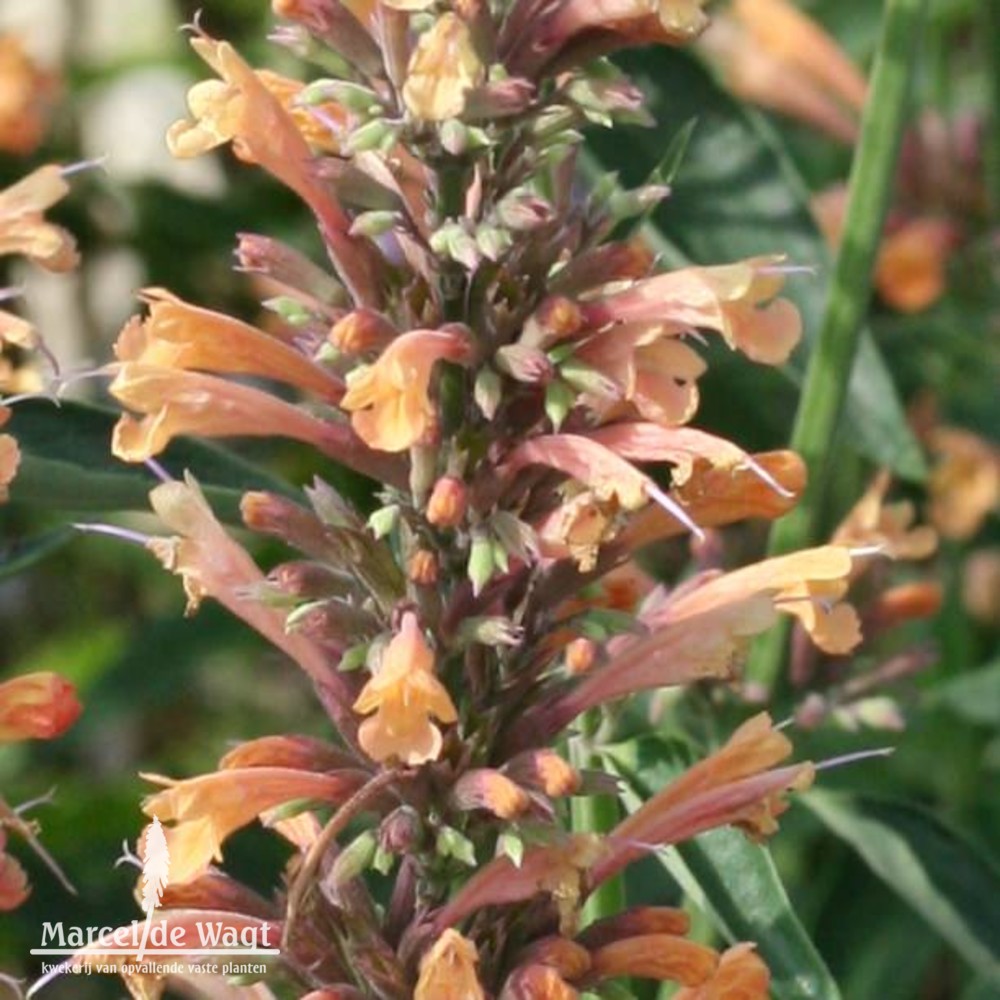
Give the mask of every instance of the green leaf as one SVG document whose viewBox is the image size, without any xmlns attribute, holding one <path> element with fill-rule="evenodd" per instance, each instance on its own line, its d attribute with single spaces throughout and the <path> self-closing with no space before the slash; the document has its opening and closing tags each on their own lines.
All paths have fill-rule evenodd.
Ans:
<svg viewBox="0 0 1000 1000">
<path fill-rule="evenodd" d="M 743 835 L 729 828 L 709 832 L 661 853 L 656 856 L 689 897 L 708 915 L 720 933 L 730 942 L 745 940 L 756 942 L 760 954 L 772 972 L 772 993 L 779 1000 L 837 1000 L 841 994 L 793 909 L 767 850 L 747 841 Z M 621 797 L 627 811 L 632 812 L 682 771 L 681 754 L 670 744 L 656 737 L 644 737 L 605 748 L 602 753 L 606 765 L 623 779 L 626 786 Z"/>
<path fill-rule="evenodd" d="M 22 542 L 17 542 L 0 551 L 0 580 L 21 572 L 58 550 L 78 535 L 70 526 L 64 526 Z"/>
<path fill-rule="evenodd" d="M 1000 987 L 1000 873 L 989 861 L 934 816 L 914 806 L 847 793 L 813 791 L 802 799 L 833 832 L 851 844 L 876 875 L 913 907 L 971 964 L 977 973 Z"/>
<path fill-rule="evenodd" d="M 620 168 L 624 184 L 640 183 L 663 155 L 663 136 L 678 135 L 692 118 L 698 120 L 673 183 L 673 195 L 654 214 L 656 248 L 670 265 L 721 263 L 759 254 L 784 253 L 792 263 L 817 267 L 819 277 L 791 277 L 785 288 L 802 312 L 807 346 L 815 343 L 824 312 L 831 257 L 809 211 L 806 185 L 764 117 L 737 104 L 693 57 L 677 51 L 651 48 L 638 55 L 623 56 L 620 61 L 652 97 L 651 109 L 660 124 L 656 130 L 618 130 L 612 138 L 597 132 L 588 138 L 603 167 Z M 869 332 L 865 329 L 850 380 L 846 413 L 849 437 L 867 457 L 909 479 L 921 479 L 926 473 L 921 451 L 907 423 L 892 378 Z M 786 435 L 795 401 L 786 384 L 758 365 L 749 377 L 738 377 L 732 366 L 725 366 L 725 410 L 711 411 L 712 392 L 703 392 L 703 413 L 739 429 L 746 416 L 769 423 L 772 434 Z M 799 350 L 782 372 L 794 385 L 802 384 L 807 352 Z M 751 362 L 740 361 L 740 368 L 751 368 Z"/>
<path fill-rule="evenodd" d="M 121 462 L 110 453 L 111 433 L 118 416 L 116 412 L 72 401 L 57 405 L 41 400 L 29 400 L 16 404 L 6 429 L 17 439 L 23 457 L 17 475 L 11 486 L 11 499 L 39 508 L 79 512 L 136 510 L 149 511 L 148 493 L 158 482 L 146 466 Z M 177 478 L 189 469 L 204 489 L 207 498 L 220 518 L 239 524 L 239 498 L 247 489 L 265 489 L 288 494 L 288 485 L 224 449 L 197 441 L 185 439 L 174 442 L 157 461 Z"/>
<path fill-rule="evenodd" d="M 993 726 L 1000 726 L 1000 660 L 989 665 L 940 684 L 927 693 L 925 705 L 942 706 L 972 722 Z"/>
</svg>

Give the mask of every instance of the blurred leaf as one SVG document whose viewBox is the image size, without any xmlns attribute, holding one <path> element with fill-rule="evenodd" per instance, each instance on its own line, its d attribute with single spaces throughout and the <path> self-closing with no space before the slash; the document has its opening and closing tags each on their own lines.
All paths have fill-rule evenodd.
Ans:
<svg viewBox="0 0 1000 1000">
<path fill-rule="evenodd" d="M 939 685 L 927 694 L 927 705 L 940 705 L 973 722 L 987 725 L 1000 726 L 1000 660 L 980 669 L 965 674 Z"/>
<path fill-rule="evenodd" d="M 844 793 L 813 791 L 802 799 L 833 832 L 850 843 L 877 875 L 921 914 L 978 972 L 1000 986 L 1000 874 L 989 861 L 932 815 L 910 805 Z"/>
<path fill-rule="evenodd" d="M 27 400 L 15 406 L 7 429 L 17 438 L 23 458 L 10 492 L 13 500 L 41 508 L 69 511 L 92 511 L 149 510 L 148 493 L 158 482 L 146 466 L 125 463 L 115 459 L 110 450 L 111 432 L 119 414 L 112 411 L 75 402 L 65 402 L 57 406 L 42 400 Z M 265 489 L 288 493 L 288 485 L 224 449 L 193 440 L 177 440 L 157 461 L 177 478 L 189 469 L 203 486 L 206 495 L 219 517 L 239 524 L 239 498 L 247 489 Z"/>
<path fill-rule="evenodd" d="M 802 310 L 807 345 L 815 342 L 824 312 L 830 255 L 810 213 L 806 186 L 774 131 L 760 114 L 744 108 L 722 90 L 695 58 L 676 51 L 650 48 L 637 55 L 622 56 L 621 63 L 640 80 L 659 124 L 655 130 L 618 130 L 612 135 L 594 133 L 591 144 L 604 165 L 620 169 L 625 183 L 640 184 L 663 155 L 669 136 L 678 136 L 693 117 L 698 121 L 673 184 L 673 196 L 654 213 L 655 226 L 667 245 L 672 264 L 680 256 L 698 263 L 717 263 L 765 253 L 785 253 L 792 263 L 818 267 L 820 278 L 798 277 L 789 281 L 785 292 Z M 851 377 L 846 414 L 850 438 L 875 463 L 889 466 L 906 479 L 921 479 L 926 474 L 921 451 L 908 426 L 893 380 L 869 332 L 865 329 Z M 787 397 L 785 408 L 769 394 L 769 380 L 756 368 L 746 377 L 727 377 L 725 397 L 728 408 L 735 394 L 739 411 L 778 421 L 778 430 L 785 430 L 795 402 Z M 799 350 L 783 372 L 798 385 L 805 371 L 805 352 Z M 704 392 L 706 407 L 713 394 Z"/>
<path fill-rule="evenodd" d="M 23 571 L 59 549 L 78 535 L 70 526 L 64 526 L 7 547 L 0 554 L 0 580 Z"/>
<path fill-rule="evenodd" d="M 741 833 L 729 828 L 712 831 L 657 854 L 657 858 L 696 904 L 709 915 L 721 934 L 730 942 L 745 940 L 756 942 L 760 954 L 772 972 L 772 993 L 779 1000 L 805 1000 L 810 997 L 837 1000 L 841 993 L 794 912 L 768 851 L 747 841 Z M 672 745 L 655 737 L 644 737 L 605 748 L 602 753 L 606 765 L 626 782 L 622 798 L 628 812 L 634 811 L 683 770 L 681 756 Z"/>
</svg>

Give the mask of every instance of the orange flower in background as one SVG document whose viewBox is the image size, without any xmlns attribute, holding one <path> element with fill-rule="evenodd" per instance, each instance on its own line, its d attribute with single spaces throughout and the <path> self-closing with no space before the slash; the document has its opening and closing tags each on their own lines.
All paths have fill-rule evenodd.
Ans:
<svg viewBox="0 0 1000 1000">
<path fill-rule="evenodd" d="M 485 994 L 476 973 L 477 951 L 475 944 L 451 928 L 444 931 L 421 960 L 419 977 L 414 991 L 414 1000 L 485 1000 Z"/>
<path fill-rule="evenodd" d="M 359 744 L 374 760 L 383 761 L 396 757 L 411 767 L 438 758 L 442 745 L 441 731 L 430 719 L 446 724 L 457 721 L 456 710 L 448 692 L 435 675 L 433 652 L 427 643 L 414 614 L 408 613 L 403 616 L 401 628 L 386 648 L 377 671 L 364 687 L 354 704 L 354 711 L 363 715 L 376 713 L 361 723 L 358 733 Z"/>
<path fill-rule="evenodd" d="M 19 181 L 0 192 L 0 255 L 21 254 L 50 271 L 62 272 L 73 268 L 79 262 L 73 238 L 66 230 L 45 220 L 43 213 L 70 191 L 62 169 L 51 164 L 37 169 Z"/>
<path fill-rule="evenodd" d="M 485 81 L 485 68 L 476 53 L 470 28 L 458 15 L 449 12 L 441 15 L 430 29 L 422 34 L 411 57 L 402 94 L 407 109 L 414 117 L 428 121 L 439 121 L 460 116 L 465 106 L 466 93 Z"/>
<path fill-rule="evenodd" d="M 723 953 L 715 973 L 709 981 L 693 988 L 685 987 L 675 994 L 673 1000 L 768 1000 L 770 993 L 770 973 L 762 959 L 757 955 L 753 944 L 744 942 L 732 946 Z"/>
<path fill-rule="evenodd" d="M 996 511 L 1000 502 L 1000 449 L 986 439 L 967 430 L 951 427 L 937 427 L 927 434 L 927 443 L 935 460 L 928 483 L 931 499 L 930 516 L 933 523 L 944 537 L 959 540 L 969 539 L 976 533 L 988 515 Z"/>
<path fill-rule="evenodd" d="M 838 527 L 832 538 L 832 543 L 856 547 L 878 545 L 890 558 L 920 560 L 932 555 L 937 546 L 937 535 L 933 528 L 927 526 L 911 527 L 916 515 L 912 504 L 908 500 L 886 505 L 885 500 L 891 481 L 891 474 L 883 470 L 873 481 L 866 492 L 858 501 Z"/>
<path fill-rule="evenodd" d="M 881 298 L 891 307 L 901 312 L 912 313 L 923 311 L 935 303 L 945 291 L 947 280 L 947 261 L 959 235 L 955 224 L 947 219 L 927 216 L 890 221 L 886 228 L 876 262 L 874 284 Z M 847 185 L 838 185 L 813 196 L 811 204 L 813 214 L 830 247 L 838 247 L 841 241 L 847 204 Z"/>
<path fill-rule="evenodd" d="M 74 686 L 58 674 L 50 672 L 37 672 L 17 677 L 0 684 L 0 743 L 26 739 L 51 739 L 63 734 L 76 720 L 83 709 L 76 697 Z"/>
<path fill-rule="evenodd" d="M 171 883 L 184 883 L 204 873 L 210 863 L 222 859 L 221 846 L 232 833 L 257 819 L 261 814 L 291 801 L 301 799 L 332 803 L 342 802 L 364 782 L 364 774 L 356 771 L 321 773 L 278 767 L 250 767 L 228 769 L 178 781 L 154 775 L 142 775 L 145 779 L 168 787 L 144 799 L 142 808 L 146 815 L 176 825 L 163 828 L 169 850 Z"/>
<path fill-rule="evenodd" d="M 864 77 L 838 43 L 819 24 L 786 0 L 736 0 L 720 11 L 697 44 L 736 96 L 818 128 L 849 145 L 856 140 L 860 114 L 867 96 L 867 85 Z"/>
<path fill-rule="evenodd" d="M 57 75 L 45 70 L 29 55 L 20 39 L 11 34 L 1 34 L 0 39 L 0 150 L 18 156 L 26 156 L 35 151 L 41 143 L 47 129 L 59 84 Z"/>
<path fill-rule="evenodd" d="M 2 825 L 0 825 L 0 911 L 8 911 L 16 908 L 27 899 L 30 894 L 30 888 L 25 871 L 17 860 L 5 851 L 6 835 Z"/>
<path fill-rule="evenodd" d="M 587 979 L 596 981 L 623 976 L 632 976 L 660 981 L 672 981 L 687 985 L 701 985 L 714 974 L 719 960 L 717 953 L 711 948 L 672 934 L 655 933 L 619 939 L 602 945 L 592 952 L 592 967 Z"/>
<path fill-rule="evenodd" d="M 348 389 L 339 405 L 351 414 L 352 425 L 359 436 L 372 448 L 390 452 L 401 451 L 421 442 L 436 424 L 436 410 L 429 396 L 431 378 L 435 365 L 442 360 L 465 364 L 470 358 L 470 344 L 464 334 L 447 330 L 418 329 L 401 335 L 386 348 L 374 364 L 356 369 L 348 375 Z"/>
<path fill-rule="evenodd" d="M 20 461 L 20 451 L 14 438 L 7 434 L 0 434 L 0 502 L 7 500 L 9 495 L 9 487 L 16 474 Z M 4 426 L 10 418 L 11 411 L 8 407 L 0 406 L 0 427 Z"/>
</svg>

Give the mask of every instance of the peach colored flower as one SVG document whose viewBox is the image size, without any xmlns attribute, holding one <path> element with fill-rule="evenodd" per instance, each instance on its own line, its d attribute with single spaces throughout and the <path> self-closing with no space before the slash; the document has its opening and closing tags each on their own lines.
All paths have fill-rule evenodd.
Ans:
<svg viewBox="0 0 1000 1000">
<path fill-rule="evenodd" d="M 521 966 L 514 970 L 507 979 L 500 994 L 499 1000 L 578 1000 L 580 993 L 568 984 L 559 970 L 547 964 L 536 963 Z"/>
<path fill-rule="evenodd" d="M 422 34 L 410 59 L 402 94 L 407 109 L 414 117 L 428 121 L 439 121 L 460 116 L 465 106 L 466 93 L 485 81 L 485 68 L 475 50 L 472 34 L 468 25 L 456 14 L 449 12 L 441 15 L 430 29 Z"/>
<path fill-rule="evenodd" d="M 771 835 L 777 828 L 777 818 L 788 806 L 782 797 L 787 791 L 807 789 L 813 780 L 814 768 L 808 763 L 775 768 L 792 752 L 791 744 L 782 733 L 774 729 L 770 717 L 764 712 L 742 724 L 721 748 L 693 766 L 615 827 L 608 838 L 609 850 L 597 861 L 593 871 L 593 884 L 597 886 L 654 845 L 673 844 L 716 826 L 736 825 L 754 840 Z"/>
<path fill-rule="evenodd" d="M 650 323 L 649 339 L 699 329 L 711 329 L 721 334 L 730 347 L 740 350 L 753 360 L 772 365 L 785 362 L 801 337 L 801 317 L 792 302 L 779 296 L 785 277 L 779 256 L 765 256 L 713 267 L 691 267 L 641 280 L 626 288 L 581 303 L 587 325 L 594 330 L 610 324 Z"/>
<path fill-rule="evenodd" d="M 861 639 L 857 615 L 851 605 L 839 602 L 846 592 L 855 557 L 848 547 L 837 545 L 827 545 L 765 560 L 719 576 L 700 586 L 689 590 L 675 601 L 668 603 L 658 620 L 663 623 L 680 621 L 690 616 L 757 594 L 768 594 L 777 610 L 794 615 L 821 649 L 832 654 L 846 653 L 855 647 Z"/>
<path fill-rule="evenodd" d="M 685 424 L 696 412 L 699 400 L 697 381 L 707 368 L 702 358 L 677 336 L 658 336 L 658 328 L 637 324 L 630 328 L 613 328 L 599 333 L 580 346 L 573 356 L 613 379 L 620 390 L 622 399 L 631 404 L 637 414 L 648 420 L 668 426 Z M 598 397 L 596 409 L 601 416 L 620 415 L 612 400 L 604 403 Z"/>
<path fill-rule="evenodd" d="M 25 156 L 34 152 L 41 143 L 48 125 L 59 84 L 57 75 L 41 68 L 27 52 L 21 40 L 12 34 L 2 34 L 0 38 L 0 150 L 18 156 Z"/>
<path fill-rule="evenodd" d="M 5 851 L 6 833 L 0 825 L 0 911 L 9 911 L 21 905 L 30 894 L 30 888 L 25 871 L 17 860 Z"/>
<path fill-rule="evenodd" d="M 26 739 L 51 739 L 60 735 L 76 721 L 82 709 L 77 699 L 73 685 L 58 674 L 50 672 L 36 672 L 16 677 L 0 684 L 0 743 Z"/>
<path fill-rule="evenodd" d="M 61 169 L 53 164 L 39 168 L 9 187 L 0 192 L 0 255 L 22 254 L 48 270 L 60 272 L 72 269 L 79 260 L 72 236 L 65 230 L 45 220 L 43 212 L 69 193 L 69 186 Z"/>
<path fill-rule="evenodd" d="M 230 142 L 239 159 L 257 164 L 297 194 L 314 211 L 337 270 L 361 304 L 378 303 L 379 297 L 373 258 L 364 243 L 349 236 L 350 220 L 312 166 L 313 154 L 296 121 L 265 81 L 244 61 L 229 43 L 198 35 L 190 40 L 193 48 L 221 79 L 197 82 L 188 92 L 188 104 L 193 120 L 180 120 L 169 128 L 166 142 L 172 154 L 180 159 L 197 156 Z"/>
<path fill-rule="evenodd" d="M 935 460 L 928 484 L 931 497 L 930 518 L 941 534 L 947 538 L 963 540 L 973 537 L 989 514 L 995 512 L 1000 502 L 1000 449 L 986 439 L 966 430 L 950 427 L 938 427 L 928 434 L 928 445 Z"/>
<path fill-rule="evenodd" d="M 823 28 L 787 0 L 736 0 L 720 12 L 697 43 L 729 88 L 743 100 L 789 116 L 821 130 L 848 145 L 856 141 L 859 117 L 868 93 L 865 78 L 836 41 Z"/>
<path fill-rule="evenodd" d="M 419 329 L 401 335 L 385 349 L 374 364 L 357 369 L 348 376 L 348 388 L 340 406 L 351 414 L 352 425 L 359 436 L 372 448 L 392 452 L 405 450 L 424 439 L 436 422 L 436 410 L 429 396 L 431 375 L 437 362 L 444 360 L 465 364 L 470 358 L 470 344 L 465 336 L 455 331 Z"/>
<path fill-rule="evenodd" d="M 732 946 L 723 953 L 716 970 L 710 980 L 696 987 L 684 987 L 674 995 L 673 1000 L 767 1000 L 770 996 L 770 973 L 762 959 L 758 956 L 752 943 L 743 942 Z"/>
<path fill-rule="evenodd" d="M 109 387 L 110 393 L 127 408 L 144 415 L 139 419 L 124 413 L 113 431 L 112 452 L 124 461 L 141 462 L 162 452 L 174 437 L 188 434 L 204 437 L 252 436 L 285 437 L 304 441 L 327 451 L 335 437 L 344 430 L 310 415 L 303 410 L 260 389 L 206 374 L 127 360 L 114 366 L 115 376 Z"/>
<path fill-rule="evenodd" d="M 323 102 L 310 108 L 297 103 L 305 85 L 301 82 L 269 70 L 257 70 L 256 75 L 264 86 L 279 102 L 309 146 L 323 153 L 338 155 L 341 151 L 341 139 L 348 131 L 350 117 L 346 109 L 331 101 Z"/>
<path fill-rule="evenodd" d="M 147 816 L 158 818 L 163 824 L 175 824 L 164 828 L 170 854 L 170 883 L 184 883 L 204 873 L 212 861 L 222 861 L 221 845 L 234 832 L 268 811 L 293 800 L 305 799 L 338 804 L 364 784 L 365 774 L 358 771 L 319 773 L 279 767 L 228 768 L 182 781 L 149 774 L 142 775 L 145 779 L 167 787 L 145 799 L 142 807 Z"/>
<path fill-rule="evenodd" d="M 149 314 L 145 319 L 131 318 L 122 330 L 115 345 L 115 354 L 119 361 L 153 367 L 258 376 L 289 384 L 333 402 L 340 399 L 344 386 L 338 377 L 285 342 L 258 329 L 226 315 L 189 304 L 164 289 L 148 288 L 140 294 L 149 307 Z"/>
<path fill-rule="evenodd" d="M 329 685 L 335 676 L 325 653 L 311 640 L 300 633 L 286 631 L 284 613 L 250 596 L 264 584 L 265 577 L 246 551 L 228 535 L 216 518 L 196 481 L 189 474 L 183 482 L 168 482 L 157 487 L 149 494 L 153 509 L 168 528 L 178 533 L 179 537 L 152 539 L 147 545 L 167 569 L 181 575 L 188 600 L 188 613 L 195 611 L 203 597 L 210 596 L 249 624 L 292 658 L 314 679 Z"/>
<path fill-rule="evenodd" d="M 383 761 L 396 757 L 409 766 L 415 766 L 438 758 L 442 745 L 442 736 L 439 728 L 431 722 L 432 717 L 445 724 L 456 722 L 457 712 L 448 692 L 435 675 L 433 654 L 413 613 L 405 613 L 400 630 L 385 649 L 377 671 L 364 687 L 353 706 L 355 712 L 365 715 L 375 713 L 361 724 L 357 734 L 360 745 L 374 760 Z"/>
<path fill-rule="evenodd" d="M 927 526 L 911 527 L 915 517 L 913 505 L 908 500 L 886 505 L 885 500 L 891 481 L 891 475 L 885 470 L 876 476 L 866 491 L 837 528 L 832 538 L 832 543 L 856 547 L 877 545 L 890 557 L 896 559 L 921 560 L 931 555 L 937 547 L 937 535 L 933 528 Z"/>
<path fill-rule="evenodd" d="M 419 976 L 414 993 L 414 1000 L 485 1000 L 485 993 L 476 973 L 477 953 L 475 945 L 455 930 L 447 928 L 438 938 L 421 959 Z"/>
</svg>

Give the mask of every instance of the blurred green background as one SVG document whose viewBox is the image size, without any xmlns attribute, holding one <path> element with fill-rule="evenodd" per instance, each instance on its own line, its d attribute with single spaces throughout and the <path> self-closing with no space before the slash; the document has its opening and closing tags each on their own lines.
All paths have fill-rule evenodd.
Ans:
<svg viewBox="0 0 1000 1000">
<path fill-rule="evenodd" d="M 37 809 L 45 843 L 79 890 L 71 899 L 26 850 L 11 845 L 30 873 L 34 893 L 21 909 L 0 916 L 0 971 L 29 977 L 43 920 L 106 926 L 133 918 L 134 870 L 113 863 L 141 829 L 142 770 L 180 777 L 211 769 L 231 742 L 275 731 L 324 732 L 323 717 L 299 674 L 215 606 L 183 620 L 181 588 L 141 549 L 103 537 L 77 537 L 25 571 L 11 572 L 32 543 L 72 518 L 95 519 L 56 489 L 48 504 L 34 494 L 0 508 L 0 678 L 34 670 L 58 670 L 77 684 L 86 712 L 59 741 L 0 747 L 0 791 L 13 805 L 54 790 L 53 802 Z M 287 192 L 226 154 L 180 163 L 170 159 L 161 136 L 183 112 L 186 88 L 206 74 L 176 28 L 201 10 L 202 27 L 233 42 L 252 62 L 295 74 L 302 67 L 289 53 L 265 41 L 272 15 L 263 0 L 0 0 L 0 29 L 17 37 L 53 80 L 40 146 L 0 156 L 0 187 L 45 162 L 103 161 L 74 178 L 72 195 L 50 214 L 77 235 L 84 262 L 77 272 L 59 277 L 8 264 L 3 283 L 25 287 L 19 309 L 35 321 L 67 373 L 101 364 L 140 287 L 159 284 L 194 302 L 256 319 L 253 289 L 231 266 L 235 232 L 261 232 L 313 248 L 311 221 Z M 905 578 L 940 580 L 945 598 L 935 618 L 910 624 L 888 644 L 863 654 L 867 667 L 914 648 L 934 651 L 934 666 L 883 693 L 906 728 L 844 727 L 844 717 L 795 736 L 803 754 L 823 757 L 871 746 L 896 746 L 893 758 L 823 775 L 823 789 L 861 790 L 916 804 L 948 825 L 919 827 L 912 840 L 920 849 L 902 862 L 929 902 L 921 907 L 844 836 L 834 836 L 819 807 L 794 806 L 772 848 L 795 906 L 849 1000 L 984 1000 L 1000 993 L 970 956 L 1000 954 L 995 910 L 981 908 L 1000 861 L 1000 534 L 994 502 L 972 531 L 943 541 L 938 555 Z M 901 177 L 899 211 L 951 218 L 959 234 L 946 256 L 946 291 L 925 309 L 904 314 L 875 299 L 869 325 L 900 396 L 897 402 L 876 386 L 872 411 L 852 403 L 854 424 L 834 445 L 838 466 L 825 513 L 831 530 L 881 463 L 896 461 L 903 494 L 928 509 L 915 440 L 901 416 L 905 407 L 919 428 L 958 425 L 984 438 L 983 463 L 995 462 L 1000 417 L 1000 307 L 995 155 L 998 139 L 988 120 L 999 78 L 991 0 L 933 0 L 916 62 L 912 122 L 934 111 L 947 123 L 967 123 L 974 154 L 956 168 L 977 196 L 959 205 L 940 193 L 920 204 Z M 783 253 L 818 272 L 795 281 L 795 294 L 812 329 L 822 316 L 830 257 L 808 208 L 808 196 L 846 178 L 852 150 L 808 126 L 741 105 L 695 55 L 656 51 L 621 60 L 651 97 L 657 128 L 588 137 L 600 163 L 638 184 L 689 120 L 696 119 L 693 137 L 656 224 L 670 253 L 704 264 L 758 253 Z M 794 380 L 714 350 L 698 422 L 756 450 L 785 444 L 796 401 Z M 819 0 L 804 5 L 865 68 L 877 44 L 881 4 L 868 0 Z M 269 836 L 252 831 L 236 836 L 226 854 L 230 869 L 266 889 L 282 857 Z M 296 483 L 323 468 L 299 451 L 257 447 L 240 453 Z M 116 981 L 79 978 L 49 987 L 51 997 L 120 996 Z M 713 702 L 698 692 L 670 712 L 671 724 L 696 724 Z M 763 532 L 751 529 L 738 537 L 748 555 L 762 551 Z M 878 839 L 886 828 L 853 826 L 858 836 Z M 78 392 L 100 402 L 100 387 L 89 379 Z M 942 897 L 955 912 L 930 918 Z"/>
</svg>

